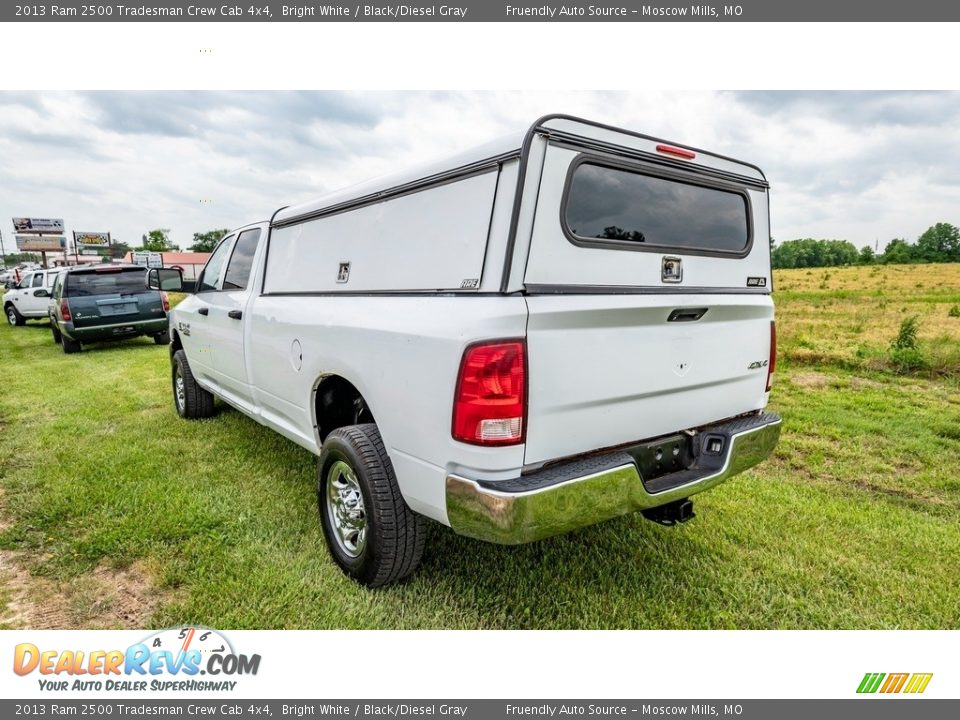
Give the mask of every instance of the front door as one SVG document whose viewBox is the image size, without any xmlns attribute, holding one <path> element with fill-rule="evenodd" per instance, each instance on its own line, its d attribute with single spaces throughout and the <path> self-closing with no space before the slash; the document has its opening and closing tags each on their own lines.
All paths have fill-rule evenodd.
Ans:
<svg viewBox="0 0 960 720">
<path fill-rule="evenodd" d="M 204 332 L 211 346 L 211 376 L 226 394 L 234 396 L 244 403 L 251 403 L 252 398 L 246 366 L 244 341 L 246 322 L 244 315 L 250 294 L 249 283 L 253 261 L 261 235 L 261 228 L 253 228 L 239 233 L 232 248 L 218 287 L 215 291 L 203 294 L 207 313 Z"/>
</svg>

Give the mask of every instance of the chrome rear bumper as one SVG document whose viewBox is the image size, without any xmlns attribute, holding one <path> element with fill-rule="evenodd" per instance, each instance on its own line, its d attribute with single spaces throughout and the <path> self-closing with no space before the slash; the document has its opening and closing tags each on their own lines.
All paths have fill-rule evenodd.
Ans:
<svg viewBox="0 0 960 720">
<path fill-rule="evenodd" d="M 781 419 L 772 413 L 762 413 L 698 430 L 696 458 L 690 468 L 645 483 L 634 459 L 627 451 L 617 451 L 536 472 L 514 480 L 480 482 L 452 474 L 446 477 L 446 499 L 448 518 L 452 529 L 459 534 L 499 544 L 521 544 L 563 533 L 636 511 L 659 506 L 709 489 L 761 462 L 772 453 L 780 437 Z M 706 452 L 711 438 L 722 438 L 722 452 Z"/>
</svg>

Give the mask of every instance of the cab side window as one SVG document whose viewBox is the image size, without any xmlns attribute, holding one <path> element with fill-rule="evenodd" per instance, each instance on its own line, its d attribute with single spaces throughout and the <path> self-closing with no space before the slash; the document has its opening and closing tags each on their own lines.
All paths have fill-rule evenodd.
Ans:
<svg viewBox="0 0 960 720">
<path fill-rule="evenodd" d="M 220 289 L 220 282 L 234 236 L 232 235 L 221 241 L 208 261 L 203 271 L 200 279 L 197 285 L 197 292 L 215 291 Z"/>
<path fill-rule="evenodd" d="M 43 287 L 43 280 L 44 278 L 43 273 L 38 273 L 34 275 L 32 283 L 32 287 L 36 288 Z"/>
<path fill-rule="evenodd" d="M 226 272 L 223 284 L 223 290 L 242 290 L 246 288 L 250 277 L 254 255 L 256 251 L 260 235 L 260 228 L 243 231 L 238 237 L 229 263 Z"/>
<path fill-rule="evenodd" d="M 17 285 L 17 289 L 25 289 L 30 287 L 33 279 L 33 274 L 29 273 L 24 275 L 21 279 Z"/>
</svg>

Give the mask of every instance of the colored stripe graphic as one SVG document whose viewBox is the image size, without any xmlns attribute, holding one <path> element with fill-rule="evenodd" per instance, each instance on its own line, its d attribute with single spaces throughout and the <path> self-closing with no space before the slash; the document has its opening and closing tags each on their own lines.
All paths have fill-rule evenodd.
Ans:
<svg viewBox="0 0 960 720">
<path fill-rule="evenodd" d="M 906 693 L 923 693 L 932 678 L 932 673 L 916 673 L 911 677 L 910 681 L 904 691 Z"/>
<path fill-rule="evenodd" d="M 885 675 L 884 673 L 866 673 L 857 690 L 857 693 L 872 693 L 876 692 Z"/>
<path fill-rule="evenodd" d="M 899 693 L 909 677 L 909 673 L 892 673 L 888 675 L 886 680 L 880 690 L 881 693 Z"/>
<path fill-rule="evenodd" d="M 875 693 L 890 694 L 905 693 L 916 694 L 923 693 L 932 679 L 933 673 L 892 673 L 888 675 L 883 673 L 871 673 L 867 672 L 864 676 L 856 690 L 858 694 L 870 694 Z"/>
</svg>

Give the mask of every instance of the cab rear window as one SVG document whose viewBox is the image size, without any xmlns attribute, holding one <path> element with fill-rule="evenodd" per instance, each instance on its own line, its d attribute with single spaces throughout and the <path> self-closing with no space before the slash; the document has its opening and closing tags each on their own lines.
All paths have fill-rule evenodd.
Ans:
<svg viewBox="0 0 960 720">
<path fill-rule="evenodd" d="M 687 250 L 723 254 L 743 253 L 750 243 L 749 209 L 746 197 L 743 193 L 711 185 L 588 161 L 575 165 L 568 181 L 563 217 L 568 235 L 575 241 L 592 242 L 632 249 L 673 249 L 679 252 Z"/>
<path fill-rule="evenodd" d="M 132 268 L 131 269 L 75 272 L 67 274 L 66 291 L 67 296 L 86 296 L 128 294 L 138 294 L 152 292 L 146 286 L 146 268 Z"/>
</svg>

